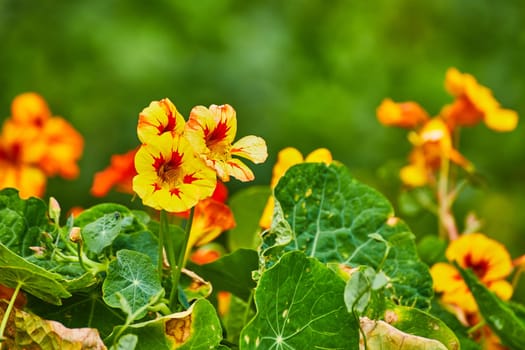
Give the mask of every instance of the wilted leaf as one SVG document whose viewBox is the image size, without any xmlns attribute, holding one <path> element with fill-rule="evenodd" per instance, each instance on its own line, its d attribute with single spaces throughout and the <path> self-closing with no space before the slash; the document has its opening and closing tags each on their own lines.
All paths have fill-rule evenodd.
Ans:
<svg viewBox="0 0 525 350">
<path fill-rule="evenodd" d="M 187 301 L 191 303 L 192 301 L 208 297 L 212 291 L 212 285 L 194 272 L 187 269 L 183 268 L 181 272 L 180 286 L 181 286 L 185 294 Z"/>
<path fill-rule="evenodd" d="M 118 250 L 116 259 L 109 264 L 107 275 L 102 287 L 104 300 L 108 305 L 116 308 L 120 308 L 125 312 L 129 312 L 134 313 L 141 308 L 149 304 L 152 298 L 160 293 L 162 289 L 155 266 L 147 255 L 137 252 L 129 250 Z M 129 306 L 130 310 L 125 309 L 121 303 L 125 301 Z M 137 320 L 146 314 L 146 309 L 144 312 L 136 316 Z"/>
<path fill-rule="evenodd" d="M 351 266 L 368 265 L 376 270 L 381 269 L 391 281 L 384 292 L 391 298 L 404 305 L 415 305 L 422 308 L 428 308 L 433 294 L 431 277 L 427 266 L 418 258 L 413 235 L 407 225 L 393 215 L 393 208 L 386 198 L 376 191 L 352 178 L 344 166 L 333 164 L 328 166 L 324 164 L 303 163 L 290 168 L 279 182 L 275 190 L 277 204 L 271 229 L 263 238 L 262 255 L 264 263 L 269 266 L 277 261 L 284 251 L 299 250 L 326 263 L 331 262 L 342 263 Z"/>
<path fill-rule="evenodd" d="M 401 306 L 395 306 L 385 311 L 384 320 L 391 325 L 404 332 L 425 338 L 438 340 L 440 342 L 449 350 L 460 350 L 460 345 L 458 339 L 454 333 L 444 322 L 433 316 L 421 310 L 409 307 Z"/>
<path fill-rule="evenodd" d="M 409 334 L 401 331 L 389 324 L 383 321 L 379 321 L 371 320 L 366 317 L 362 317 L 360 320 L 360 326 L 364 334 L 364 338 L 360 338 L 359 350 L 444 350 L 448 349 L 439 341 Z"/>
<path fill-rule="evenodd" d="M 90 328 L 67 328 L 58 322 L 45 320 L 35 315 L 25 312 L 21 310 L 15 309 L 15 316 L 11 318 L 7 328 L 11 331 L 6 333 L 7 339 L 7 344 L 11 344 L 10 348 L 21 349 L 72 350 L 84 349 L 101 350 L 106 348 L 96 329 Z M 4 304 L 0 309 L 0 316 L 3 316 Z"/>
<path fill-rule="evenodd" d="M 169 350 L 173 349 L 188 350 L 202 350 L 215 349 L 219 344 L 222 338 L 222 329 L 214 307 L 205 299 L 200 299 L 193 304 L 188 310 L 141 323 L 133 324 L 126 329 L 124 334 L 134 334 L 139 338 L 135 349 L 140 350 Z M 114 334 L 120 331 L 120 327 L 116 327 Z"/>
<path fill-rule="evenodd" d="M 283 255 L 279 262 L 262 274 L 255 292 L 255 301 L 258 312 L 242 332 L 240 342 L 240 349 L 270 349 L 274 348 L 293 349 L 313 349 L 317 348 L 332 349 L 356 349 L 358 345 L 358 328 L 355 318 L 347 312 L 343 297 L 345 283 L 334 272 L 316 259 L 308 257 L 302 252 L 296 251 Z"/>
<path fill-rule="evenodd" d="M 33 298 L 28 298 L 28 308 L 37 314 L 46 319 L 58 321 L 69 328 L 80 328 L 84 327 L 95 328 L 99 331 L 100 335 L 104 338 L 110 334 L 115 326 L 123 324 L 126 320 L 126 316 L 118 310 L 113 309 L 104 302 L 100 293 L 99 288 L 91 290 L 87 293 L 81 293 L 75 294 L 70 298 L 63 300 L 62 306 L 55 306 L 47 304 Z"/>
</svg>

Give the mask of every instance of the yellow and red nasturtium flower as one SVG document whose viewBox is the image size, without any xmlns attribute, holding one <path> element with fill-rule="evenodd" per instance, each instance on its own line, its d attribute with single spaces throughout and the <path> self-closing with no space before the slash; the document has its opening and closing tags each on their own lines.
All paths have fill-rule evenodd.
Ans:
<svg viewBox="0 0 525 350">
<path fill-rule="evenodd" d="M 377 117 L 381 124 L 388 126 L 393 126 L 411 129 L 414 129 L 426 123 L 430 118 L 427 112 L 417 103 L 412 101 L 396 103 L 391 99 L 387 98 L 382 101 L 376 112 Z"/>
<path fill-rule="evenodd" d="M 448 92 L 455 97 L 455 101 L 451 104 L 444 107 L 440 114 L 446 121 L 449 127 L 453 129 L 458 126 L 472 126 L 482 121 L 491 129 L 497 131 L 511 131 L 516 128 L 518 121 L 518 116 L 515 111 L 501 108 L 499 103 L 492 94 L 491 90 L 484 86 L 480 85 L 472 75 L 459 72 L 456 68 L 449 68 L 446 74 L 445 87 Z"/>
<path fill-rule="evenodd" d="M 480 281 L 503 300 L 509 300 L 513 292 L 511 284 L 504 279 L 512 272 L 512 262 L 509 253 L 502 244 L 480 233 L 463 234 L 458 239 L 451 241 L 446 251 L 446 256 L 449 261 L 455 261 L 463 268 L 469 268 L 476 274 Z M 432 266 L 430 271 L 434 282 L 434 289 L 441 294 L 441 300 L 446 304 L 452 305 L 461 309 L 467 313 L 475 313 L 478 309 L 475 301 L 468 287 L 455 267 L 448 263 L 439 262 Z"/>
<path fill-rule="evenodd" d="M 134 161 L 138 148 L 137 148 L 122 154 L 118 154 L 111 156 L 110 165 L 103 170 L 95 174 L 92 186 L 90 190 L 91 194 L 96 197 L 103 197 L 107 195 L 111 188 L 116 187 L 117 191 L 125 193 L 133 194 L 132 181 L 133 177 L 137 174 L 135 167 Z"/>
<path fill-rule="evenodd" d="M 207 165 L 215 169 L 219 178 L 223 181 L 229 181 L 231 175 L 241 181 L 251 181 L 255 178 L 253 172 L 240 160 L 232 156 L 236 156 L 248 159 L 257 164 L 265 161 L 267 157 L 267 149 L 265 141 L 261 138 L 252 135 L 244 137 L 233 144 L 236 135 L 237 127 L 236 112 L 231 106 L 227 105 L 212 105 L 208 108 L 201 106 L 194 107 L 190 113 L 189 119 L 185 126 L 185 135 L 195 150 L 205 161 Z"/>
<path fill-rule="evenodd" d="M 175 106 L 167 97 L 159 101 L 152 101 L 149 106 L 143 109 L 139 116 L 137 128 L 138 139 L 143 143 L 148 143 L 148 139 L 152 136 L 158 136 L 164 133 L 169 132 L 173 134 L 182 135 L 184 131 L 185 120 L 178 111 Z"/>
<path fill-rule="evenodd" d="M 169 212 L 183 212 L 193 207 L 201 200 L 211 195 L 215 189 L 217 180 L 214 170 L 208 167 L 195 153 L 188 141 L 182 135 L 175 135 L 169 131 L 157 136 L 150 135 L 147 143 L 141 145 L 135 157 L 135 165 L 137 174 L 133 179 L 133 188 L 137 195 L 142 198 L 144 204 L 158 210 L 165 210 Z"/>
<path fill-rule="evenodd" d="M 409 139 L 414 146 L 412 151 L 409 156 L 409 164 L 401 169 L 400 174 L 401 180 L 407 185 L 414 187 L 423 186 L 433 181 L 435 173 L 441 166 L 443 159 L 447 159 L 462 167 L 468 171 L 472 171 L 472 164 L 460 154 L 457 150 L 453 148 L 452 141 L 449 129 L 441 118 L 437 117 L 426 122 L 418 132 L 413 132 L 409 134 Z"/>
<path fill-rule="evenodd" d="M 4 123 L 0 136 L 0 188 L 13 187 L 18 189 L 22 198 L 33 196 L 41 197 L 45 190 L 47 176 L 59 175 L 70 180 L 78 175 L 79 169 L 76 163 L 83 153 L 83 138 L 69 123 L 62 118 L 52 116 L 47 104 L 41 96 L 35 93 L 26 93 L 16 96 L 12 103 L 11 117 Z"/>
<path fill-rule="evenodd" d="M 304 158 L 300 151 L 292 147 L 288 147 L 283 149 L 278 153 L 276 162 L 273 168 L 270 186 L 272 190 L 276 187 L 280 179 L 291 166 L 301 163 L 321 163 L 330 164 L 333 160 L 332 156 L 329 150 L 325 148 L 320 148 L 313 151 Z M 259 222 L 260 227 L 266 229 L 270 227 L 275 203 L 274 197 L 270 195 Z"/>
</svg>

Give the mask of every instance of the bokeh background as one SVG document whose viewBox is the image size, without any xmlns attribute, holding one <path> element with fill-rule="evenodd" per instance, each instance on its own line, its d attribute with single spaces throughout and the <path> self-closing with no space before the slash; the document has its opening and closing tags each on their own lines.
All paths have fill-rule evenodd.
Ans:
<svg viewBox="0 0 525 350">
<path fill-rule="evenodd" d="M 268 184 L 277 152 L 287 146 L 293 146 L 305 153 L 325 146 L 359 179 L 383 192 L 398 208 L 400 188 L 397 171 L 405 162 L 410 149 L 405 130 L 382 127 L 376 120 L 375 110 L 383 98 L 390 97 L 397 101 L 415 100 L 434 115 L 452 99 L 443 88 L 446 68 L 453 66 L 472 74 L 483 84 L 489 87 L 504 107 L 517 110 L 523 120 L 514 132 L 504 134 L 491 132 L 482 125 L 463 131 L 460 150 L 477 166 L 483 181 L 465 192 L 455 208 L 461 216 L 473 209 L 485 221 L 484 232 L 506 244 L 514 257 L 525 252 L 525 70 L 525 2 L 517 0 L 495 2 L 487 0 L 380 0 L 376 1 L 274 0 L 125 1 L 109 0 L 71 1 L 0 0 L 0 122 L 10 115 L 10 102 L 17 94 L 28 91 L 38 92 L 47 100 L 54 114 L 64 116 L 83 134 L 86 146 L 79 179 L 67 182 L 56 178 L 49 181 L 47 195 L 54 195 L 66 209 L 75 205 L 86 207 L 107 200 L 130 204 L 130 196 L 114 193 L 105 199 L 93 198 L 89 193 L 94 173 L 106 167 L 112 154 L 125 152 L 139 144 L 135 132 L 138 113 L 153 100 L 169 97 L 186 118 L 193 106 L 229 103 L 238 111 L 238 137 L 254 133 L 267 139 L 270 157 L 266 164 L 255 166 L 256 184 Z M 436 231 L 436 222 L 427 214 L 416 212 L 402 214 L 418 236 Z M 231 193 L 252 185 L 234 181 L 229 184 Z"/>
</svg>

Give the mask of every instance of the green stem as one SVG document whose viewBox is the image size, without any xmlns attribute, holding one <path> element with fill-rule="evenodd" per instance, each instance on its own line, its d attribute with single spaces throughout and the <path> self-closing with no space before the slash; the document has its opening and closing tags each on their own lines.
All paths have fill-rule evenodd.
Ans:
<svg viewBox="0 0 525 350">
<path fill-rule="evenodd" d="M 247 323 L 251 308 L 251 306 L 253 302 L 255 289 L 251 289 L 249 297 L 247 301 L 247 305 L 243 316 L 243 325 L 246 325 Z"/>
<path fill-rule="evenodd" d="M 189 217 L 186 223 L 184 235 L 178 258 L 175 265 L 174 256 L 174 247 L 171 241 L 169 245 L 171 246 L 173 256 L 171 258 L 168 253 L 168 257 L 170 260 L 171 272 L 171 276 L 172 286 L 170 294 L 169 303 L 170 309 L 173 310 L 176 303 L 176 297 L 178 293 L 178 286 L 182 269 L 183 268 L 185 256 L 193 219 L 194 213 L 194 208 L 191 208 Z"/>
<path fill-rule="evenodd" d="M 9 303 L 8 306 L 5 311 L 0 326 L 0 350 L 3 348 L 4 334 L 9 318 L 10 315 L 14 307 L 15 302 L 20 290 L 22 286 L 22 282 L 18 282 L 18 283 L 12 295 Z"/>
<path fill-rule="evenodd" d="M 163 281 L 162 280 L 163 275 L 164 245 L 165 235 L 169 232 L 169 228 L 167 215 L 166 211 L 162 210 L 160 212 L 160 223 L 158 241 L 158 264 L 157 269 L 158 267 L 159 280 Z"/>
<path fill-rule="evenodd" d="M 511 285 L 512 285 L 513 290 L 516 290 L 519 280 L 524 269 L 523 267 L 519 267 L 516 271 L 513 277 Z"/>
</svg>

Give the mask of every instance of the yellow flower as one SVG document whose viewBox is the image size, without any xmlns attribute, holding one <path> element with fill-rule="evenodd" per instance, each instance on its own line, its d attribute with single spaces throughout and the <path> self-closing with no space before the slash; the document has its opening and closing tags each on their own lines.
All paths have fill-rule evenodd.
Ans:
<svg viewBox="0 0 525 350">
<path fill-rule="evenodd" d="M 397 103 L 390 99 L 384 99 L 378 108 L 376 112 L 378 120 L 384 125 L 389 126 L 395 126 L 405 128 L 415 128 L 423 124 L 429 120 L 429 116 L 425 110 L 417 103 L 412 101 Z"/>
<path fill-rule="evenodd" d="M 267 157 L 267 150 L 265 142 L 262 138 L 254 136 L 245 136 L 233 144 L 237 130 L 236 111 L 229 105 L 212 105 L 208 108 L 201 106 L 194 107 L 190 113 L 190 116 L 185 129 L 185 135 L 197 153 L 205 160 L 207 165 L 215 169 L 219 178 L 223 181 L 229 181 L 230 175 L 242 181 L 250 181 L 254 179 L 253 173 L 241 160 L 231 157 L 236 156 L 248 159 L 257 164 L 265 161 Z"/>
<path fill-rule="evenodd" d="M 503 245 L 496 241 L 491 239 L 480 233 L 463 235 L 451 242 L 446 251 L 446 256 L 449 261 L 455 261 L 463 268 L 469 268 L 474 272 L 482 283 L 504 300 L 508 300 L 512 295 L 512 286 L 505 279 L 510 273 L 512 269 L 512 262 L 509 253 Z M 477 306 L 474 299 L 467 286 L 454 266 L 447 263 L 438 263 L 433 265 L 430 271 L 434 281 L 434 288 L 438 293 L 442 293 L 442 301 L 447 304 L 451 304 L 461 308 L 468 313 L 473 313 L 477 311 Z"/>
<path fill-rule="evenodd" d="M 277 161 L 273 168 L 272 177 L 270 185 L 273 191 L 279 180 L 285 173 L 288 169 L 294 165 L 305 162 L 308 163 L 324 163 L 329 164 L 333 161 L 332 156 L 329 150 L 325 148 L 320 148 L 313 151 L 304 158 L 302 154 L 296 149 L 291 146 L 280 151 L 277 157 Z M 270 227 L 273 214 L 274 204 L 274 198 L 272 195 L 268 200 L 259 223 L 260 227 L 265 229 Z"/>
<path fill-rule="evenodd" d="M 457 150 L 453 148 L 450 132 L 442 119 L 438 117 L 430 120 L 423 126 L 419 132 L 414 132 L 409 135 L 409 139 L 414 146 L 409 158 L 409 164 L 401 169 L 400 173 L 400 177 L 404 184 L 414 187 L 423 186 L 433 181 L 435 173 L 441 167 L 442 159 L 448 159 L 467 170 L 472 170 L 472 166 L 470 162 L 463 157 Z"/>
<path fill-rule="evenodd" d="M 167 97 L 159 101 L 154 101 L 139 114 L 139 119 L 137 129 L 138 138 L 143 143 L 147 143 L 148 138 L 158 136 L 165 132 L 169 132 L 175 134 L 182 134 L 184 130 L 184 126 L 185 122 L 183 117 L 178 111 L 175 106 Z"/>
<path fill-rule="evenodd" d="M 148 142 L 140 147 L 135 157 L 135 165 L 137 174 L 133 179 L 133 189 L 142 199 L 144 204 L 158 210 L 162 209 L 171 212 L 183 212 L 195 206 L 199 200 L 209 197 L 215 189 L 217 179 L 214 171 L 205 164 L 203 160 L 196 156 L 190 144 L 184 137 L 167 132 L 157 136 L 150 135 Z"/>
<path fill-rule="evenodd" d="M 518 121 L 518 116 L 515 111 L 501 108 L 499 103 L 492 94 L 491 90 L 484 86 L 480 85 L 472 75 L 468 74 L 464 74 L 453 68 L 449 68 L 446 74 L 445 85 L 447 91 L 453 95 L 456 99 L 452 104 L 444 107 L 441 114 L 451 129 L 453 129 L 458 126 L 472 126 L 483 120 L 490 129 L 497 131 L 511 131 L 516 128 Z"/>
</svg>

